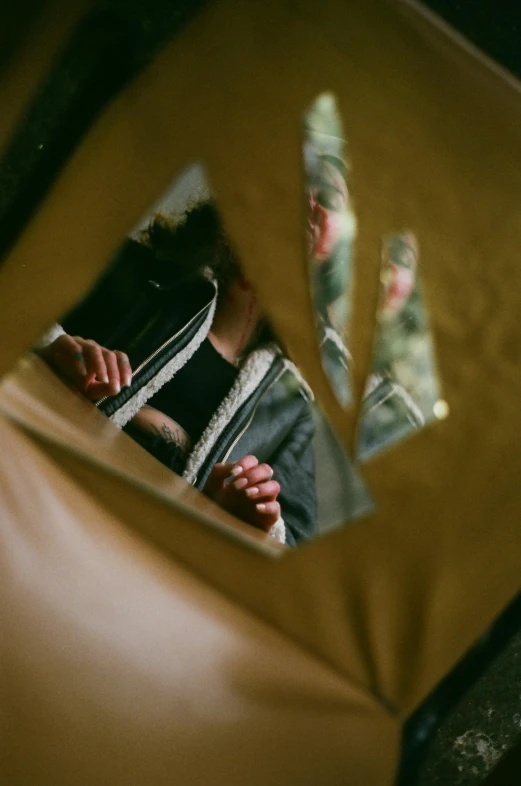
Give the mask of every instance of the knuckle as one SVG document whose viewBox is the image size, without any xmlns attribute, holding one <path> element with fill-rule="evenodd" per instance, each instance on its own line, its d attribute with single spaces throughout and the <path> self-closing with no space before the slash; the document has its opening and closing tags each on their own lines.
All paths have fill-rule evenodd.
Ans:
<svg viewBox="0 0 521 786">
<path fill-rule="evenodd" d="M 61 352 L 69 354 L 70 353 L 75 353 L 81 351 L 81 347 L 72 337 L 68 336 L 60 336 L 55 340 L 51 346 L 53 346 Z"/>
<path fill-rule="evenodd" d="M 102 351 L 100 346 L 95 342 L 91 340 L 87 340 L 85 343 L 85 348 L 91 356 L 98 357 L 102 358 Z"/>
</svg>

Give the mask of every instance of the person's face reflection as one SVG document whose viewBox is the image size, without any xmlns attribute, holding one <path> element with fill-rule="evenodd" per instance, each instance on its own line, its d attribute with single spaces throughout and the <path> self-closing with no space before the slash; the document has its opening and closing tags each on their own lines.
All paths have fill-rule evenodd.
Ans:
<svg viewBox="0 0 521 786">
<path fill-rule="evenodd" d="M 329 259 L 339 242 L 347 233 L 349 229 L 349 221 L 346 209 L 348 204 L 348 194 L 345 179 L 335 166 L 328 162 L 322 162 L 320 172 L 314 184 L 309 193 L 308 231 L 310 256 L 314 262 L 320 264 Z"/>
<path fill-rule="evenodd" d="M 412 293 L 416 282 L 416 275 L 418 250 L 415 238 L 411 233 L 404 233 L 393 240 L 387 248 L 383 261 L 382 283 L 383 287 L 383 303 L 381 309 L 380 318 L 387 320 L 394 318 L 401 312 Z"/>
</svg>

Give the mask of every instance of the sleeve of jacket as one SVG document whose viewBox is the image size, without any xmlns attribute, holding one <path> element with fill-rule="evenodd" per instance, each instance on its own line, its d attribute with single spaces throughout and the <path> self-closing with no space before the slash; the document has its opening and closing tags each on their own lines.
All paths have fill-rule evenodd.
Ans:
<svg viewBox="0 0 521 786">
<path fill-rule="evenodd" d="M 314 424 L 310 402 L 303 401 L 303 410 L 290 431 L 271 459 L 271 465 L 274 471 L 274 478 L 279 482 L 281 489 L 278 499 L 281 506 L 281 515 L 284 521 L 286 533 L 286 544 L 293 547 L 315 536 L 318 532 L 316 491 L 315 486 L 315 459 L 313 446 Z"/>
</svg>

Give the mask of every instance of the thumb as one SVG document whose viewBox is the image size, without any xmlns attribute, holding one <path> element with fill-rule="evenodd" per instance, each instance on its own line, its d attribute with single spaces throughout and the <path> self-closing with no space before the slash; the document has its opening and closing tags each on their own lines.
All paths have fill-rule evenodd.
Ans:
<svg viewBox="0 0 521 786">
<path fill-rule="evenodd" d="M 224 480 L 230 475 L 234 465 L 233 463 L 216 463 L 213 467 L 211 473 L 215 477 Z"/>
<path fill-rule="evenodd" d="M 224 482 L 230 475 L 234 465 L 232 464 L 216 463 L 212 468 L 204 488 L 207 495 L 212 496 L 216 494 L 222 486 Z"/>
</svg>

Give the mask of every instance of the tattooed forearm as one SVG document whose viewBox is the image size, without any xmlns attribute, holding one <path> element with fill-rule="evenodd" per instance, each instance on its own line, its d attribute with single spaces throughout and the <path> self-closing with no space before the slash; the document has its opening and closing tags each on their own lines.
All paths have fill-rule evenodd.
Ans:
<svg viewBox="0 0 521 786">
<path fill-rule="evenodd" d="M 189 441 L 185 432 L 180 427 L 173 424 L 170 426 L 163 422 L 159 427 L 152 423 L 152 428 L 155 433 L 163 438 L 167 443 L 176 445 L 186 451 L 188 448 L 188 443 Z"/>
<path fill-rule="evenodd" d="M 152 434 L 159 437 L 168 444 L 177 446 L 185 453 L 192 449 L 192 445 L 189 436 L 179 424 L 159 411 L 147 405 L 145 405 L 134 417 L 132 420 L 133 425 Z"/>
</svg>

